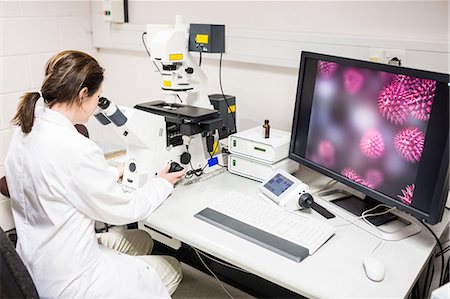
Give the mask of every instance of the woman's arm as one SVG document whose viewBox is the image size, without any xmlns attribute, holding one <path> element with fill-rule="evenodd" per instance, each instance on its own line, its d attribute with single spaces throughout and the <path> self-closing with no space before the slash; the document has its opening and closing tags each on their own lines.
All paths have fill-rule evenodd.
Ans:
<svg viewBox="0 0 450 299">
<path fill-rule="evenodd" d="M 147 218 L 169 195 L 173 189 L 173 185 L 168 180 L 158 177 L 149 180 L 145 186 L 131 193 L 124 193 L 117 181 L 117 177 L 109 169 L 106 161 L 100 149 L 91 145 L 88 150 L 83 150 L 84 153 L 79 156 L 76 163 L 73 167 L 69 167 L 69 177 L 66 178 L 70 183 L 66 191 L 66 197 L 68 201 L 80 211 L 91 218 L 100 221 L 112 224 L 119 225 L 130 223 Z"/>
</svg>

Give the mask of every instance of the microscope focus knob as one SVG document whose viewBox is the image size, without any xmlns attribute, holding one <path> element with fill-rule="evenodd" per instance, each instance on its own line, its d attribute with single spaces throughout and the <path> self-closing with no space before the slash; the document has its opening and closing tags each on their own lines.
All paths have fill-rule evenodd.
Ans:
<svg viewBox="0 0 450 299">
<path fill-rule="evenodd" d="M 192 67 L 189 67 L 185 69 L 186 73 L 191 74 L 193 74 L 194 70 Z"/>
<path fill-rule="evenodd" d="M 190 163 L 191 159 L 191 155 L 187 152 L 185 152 L 181 155 L 180 160 L 180 162 L 185 165 Z"/>
<path fill-rule="evenodd" d="M 182 170 L 185 169 L 176 162 L 171 162 L 168 172 L 170 173 L 173 172 L 177 172 Z"/>
</svg>

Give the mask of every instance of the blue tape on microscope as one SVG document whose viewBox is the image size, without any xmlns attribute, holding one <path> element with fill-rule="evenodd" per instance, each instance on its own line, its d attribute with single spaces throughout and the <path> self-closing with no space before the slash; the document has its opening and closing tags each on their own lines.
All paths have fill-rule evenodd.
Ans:
<svg viewBox="0 0 450 299">
<path fill-rule="evenodd" d="M 217 164 L 218 164 L 218 157 L 214 157 L 208 160 L 208 166 L 211 167 Z"/>
</svg>

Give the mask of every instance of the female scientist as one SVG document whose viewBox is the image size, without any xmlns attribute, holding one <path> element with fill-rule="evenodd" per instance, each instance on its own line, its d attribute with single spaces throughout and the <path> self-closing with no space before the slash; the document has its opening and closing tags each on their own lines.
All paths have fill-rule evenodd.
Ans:
<svg viewBox="0 0 450 299">
<path fill-rule="evenodd" d="M 28 269 L 41 297 L 89 298 L 124 297 L 164 298 L 173 293 L 181 280 L 181 269 L 178 261 L 171 257 L 142 256 L 138 257 L 127 254 L 147 255 L 152 247 L 151 238 L 143 231 L 135 231 L 120 237 L 119 232 L 109 233 L 97 239 L 94 228 L 95 220 L 112 224 L 121 225 L 147 218 L 169 195 L 184 172 L 168 173 L 168 167 L 161 171 L 158 178 L 152 179 L 144 187 L 126 195 L 118 184 L 119 170 L 111 171 L 106 162 L 100 147 L 77 132 L 73 124 L 85 124 L 96 109 L 102 89 L 103 71 L 95 59 L 84 53 L 76 51 L 63 51 L 47 61 L 45 77 L 40 93 L 26 93 L 21 99 L 13 123 L 18 126 L 11 141 L 5 162 L 5 170 L 11 197 L 13 215 L 18 236 L 17 251 Z M 45 104 L 43 108 L 35 105 L 41 95 Z M 100 243 L 113 247 L 119 250 L 108 248 Z"/>
</svg>

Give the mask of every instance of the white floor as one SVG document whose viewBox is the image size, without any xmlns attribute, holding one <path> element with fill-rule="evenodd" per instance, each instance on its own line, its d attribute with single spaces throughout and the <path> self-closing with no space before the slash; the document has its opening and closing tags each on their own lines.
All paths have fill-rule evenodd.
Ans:
<svg viewBox="0 0 450 299">
<path fill-rule="evenodd" d="M 221 287 L 214 277 L 210 276 L 188 265 L 181 263 L 183 274 L 183 279 L 176 291 L 172 296 L 174 299 L 195 298 L 231 298 L 227 294 Z M 234 298 L 246 298 L 250 299 L 254 297 L 231 286 L 221 282 L 222 284 L 231 295 Z"/>
</svg>

